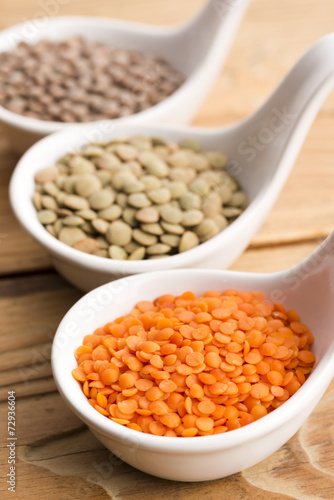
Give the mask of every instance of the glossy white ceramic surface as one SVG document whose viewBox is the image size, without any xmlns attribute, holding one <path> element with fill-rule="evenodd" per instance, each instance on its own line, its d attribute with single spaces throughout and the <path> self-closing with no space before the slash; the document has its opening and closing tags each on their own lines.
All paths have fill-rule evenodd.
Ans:
<svg viewBox="0 0 334 500">
<path fill-rule="evenodd" d="M 319 401 L 334 375 L 334 337 L 333 333 L 334 315 L 333 309 L 334 297 L 334 232 L 323 245 L 305 261 L 287 271 L 266 275 L 213 270 L 175 270 L 143 274 L 125 278 L 104 285 L 92 291 L 79 300 L 67 313 L 59 326 L 54 339 L 52 351 L 52 364 L 54 377 L 60 393 L 67 404 L 105 446 L 124 461 L 145 472 L 160 477 L 180 481 L 200 481 L 216 479 L 239 472 L 267 458 L 295 434 Z M 171 438 L 144 434 L 115 423 L 100 414 L 90 406 L 79 385 L 71 375 L 71 371 L 76 365 L 73 352 L 82 342 L 83 337 L 109 321 L 129 312 L 138 301 L 145 299 L 152 300 L 165 293 L 180 294 L 188 290 L 201 294 L 209 289 L 226 290 L 231 288 L 244 291 L 261 291 L 273 302 L 279 301 L 289 309 L 296 309 L 314 335 L 313 351 L 317 360 L 313 372 L 298 392 L 280 407 L 261 419 L 240 429 L 219 435 L 188 438 Z"/>
<path fill-rule="evenodd" d="M 209 91 L 227 55 L 236 31 L 250 0 L 230 0 L 224 1 L 210 0 L 195 18 L 183 25 L 175 27 L 161 27 L 94 17 L 75 16 L 47 18 L 30 21 L 8 28 L 0 33 L 0 51 L 11 50 L 22 40 L 32 44 L 43 38 L 59 41 L 75 36 L 79 36 L 109 44 L 114 47 L 133 49 L 158 55 L 170 62 L 172 66 L 184 73 L 187 77 L 185 83 L 174 93 L 162 102 L 142 112 L 122 120 L 138 120 L 142 119 L 152 122 L 162 122 L 184 124 L 192 119 Z M 66 130 L 74 124 L 42 121 L 19 115 L 0 106 L 0 121 L 15 148 L 20 152 L 24 152 L 34 143 L 46 135 L 59 130 Z M 107 128 L 112 130 L 121 120 L 117 119 L 109 122 Z M 101 125 L 102 130 L 107 125 Z"/>
<path fill-rule="evenodd" d="M 320 40 L 309 49 L 289 73 L 278 88 L 261 108 L 248 118 L 233 126 L 222 129 L 202 129 L 187 127 L 138 123 L 121 123 L 113 130 L 101 131 L 93 125 L 81 128 L 72 128 L 45 138 L 33 146 L 20 160 L 13 174 L 10 186 L 10 200 L 16 216 L 23 226 L 49 253 L 55 267 L 63 276 L 80 289 L 87 291 L 111 280 L 132 274 L 176 268 L 193 267 L 226 268 L 240 255 L 262 223 L 275 201 L 287 178 L 309 128 L 322 102 L 333 86 L 334 74 L 334 61 L 330 55 L 334 49 L 334 33 Z M 83 253 L 65 245 L 50 235 L 38 221 L 31 199 L 34 188 L 34 174 L 39 170 L 54 163 L 68 151 L 77 151 L 84 145 L 94 140 L 107 141 L 118 137 L 133 135 L 160 136 L 167 140 L 177 141 L 190 137 L 198 139 L 203 149 L 217 149 L 225 152 L 230 159 L 229 171 L 239 179 L 250 200 L 250 204 L 246 211 L 225 230 L 210 240 L 189 251 L 163 259 L 136 261 L 120 261 L 107 259 Z"/>
</svg>

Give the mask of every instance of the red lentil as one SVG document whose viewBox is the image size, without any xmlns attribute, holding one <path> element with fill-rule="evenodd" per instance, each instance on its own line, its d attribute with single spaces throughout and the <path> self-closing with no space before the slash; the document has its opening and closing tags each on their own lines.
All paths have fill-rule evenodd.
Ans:
<svg viewBox="0 0 334 500">
<path fill-rule="evenodd" d="M 83 344 L 74 351 L 78 366 L 71 373 L 82 386 L 82 390 L 92 407 L 101 414 L 119 424 L 141 432 L 170 437 L 191 437 L 224 433 L 244 426 L 261 418 L 277 408 L 296 392 L 306 380 L 316 360 L 310 349 L 314 337 L 295 311 L 288 311 L 280 304 L 269 304 L 261 293 L 238 292 L 233 290 L 221 292 L 210 290 L 197 299 L 192 292 L 185 292 L 179 297 L 165 295 L 153 301 L 141 300 L 129 315 L 118 318 L 84 337 Z"/>
</svg>

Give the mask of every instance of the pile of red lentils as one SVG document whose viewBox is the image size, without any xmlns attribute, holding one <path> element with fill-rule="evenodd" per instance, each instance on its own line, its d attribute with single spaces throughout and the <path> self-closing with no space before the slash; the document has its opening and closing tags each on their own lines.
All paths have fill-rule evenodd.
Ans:
<svg viewBox="0 0 334 500">
<path fill-rule="evenodd" d="M 85 337 L 83 343 L 75 352 L 78 365 L 72 372 L 74 378 L 82 384 L 82 389 L 90 404 L 101 414 L 115 422 L 131 429 L 160 436 L 179 437 L 203 436 L 222 433 L 242 427 L 264 416 L 280 406 L 301 387 L 313 367 L 315 356 L 309 349 L 314 337 L 295 311 L 287 311 L 282 305 L 268 303 L 262 293 L 230 290 L 222 292 L 211 290 L 196 298 L 192 292 L 185 292 L 180 296 L 164 295 L 153 301 L 141 300 L 128 315 L 120 317 Z"/>
</svg>

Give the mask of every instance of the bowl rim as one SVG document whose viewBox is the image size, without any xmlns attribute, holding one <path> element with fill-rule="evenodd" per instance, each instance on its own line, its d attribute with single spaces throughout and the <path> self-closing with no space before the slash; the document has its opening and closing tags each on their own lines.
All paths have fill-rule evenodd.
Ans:
<svg viewBox="0 0 334 500">
<path fill-rule="evenodd" d="M 96 27 L 103 26 L 111 29 L 118 28 L 132 30 L 138 33 L 138 35 L 153 35 L 157 37 L 162 37 L 168 35 L 172 36 L 180 30 L 185 23 L 169 26 L 160 26 L 131 21 L 115 19 L 101 16 L 81 15 L 66 16 L 46 16 L 38 20 L 40 21 L 47 20 L 47 22 L 57 25 L 63 25 L 63 23 L 72 24 L 74 28 L 84 22 Z M 95 124 L 102 120 L 95 120 L 83 123 L 70 123 L 42 120 L 29 117 L 14 112 L 0 105 L 0 120 L 9 126 L 19 128 L 37 134 L 49 134 L 60 131 L 66 131 L 72 127 L 79 127 L 89 124 Z M 152 120 L 157 119 L 170 107 L 175 106 L 189 91 L 189 86 L 193 86 L 193 80 L 200 75 L 203 64 L 205 64 L 205 59 L 203 62 L 195 67 L 186 77 L 184 82 L 175 91 L 160 102 L 143 111 L 121 118 L 106 120 L 116 124 L 130 120 Z M 12 34 L 16 34 L 21 30 L 30 25 L 32 21 L 28 20 L 11 26 L 0 31 L 0 47 L 2 40 Z M 0 53 L 4 50 L 0 48 Z"/>
<path fill-rule="evenodd" d="M 66 262 L 100 272 L 132 273 L 143 272 L 164 268 L 183 267 L 189 267 L 195 263 L 206 259 L 217 250 L 217 246 L 227 245 L 241 234 L 250 224 L 254 225 L 254 217 L 263 199 L 271 196 L 270 190 L 264 185 L 252 200 L 249 205 L 238 217 L 235 221 L 212 238 L 187 251 L 160 259 L 131 261 L 127 260 L 116 260 L 104 258 L 82 252 L 66 245 L 50 234 L 37 219 L 32 219 L 29 212 L 31 208 L 36 212 L 31 199 L 32 193 L 25 189 L 25 179 L 33 180 L 34 173 L 34 160 L 41 157 L 40 151 L 56 145 L 59 149 L 59 158 L 64 152 L 64 143 L 79 142 L 83 146 L 92 142 L 87 138 L 83 141 L 82 131 L 88 132 L 96 129 L 96 123 L 71 128 L 66 131 L 60 131 L 45 137 L 33 145 L 19 160 L 12 175 L 9 190 L 11 206 L 18 220 L 28 233 L 53 255 Z M 104 139 L 113 139 L 117 130 L 117 135 L 122 135 L 123 127 L 127 136 L 132 134 L 127 131 L 133 128 L 140 130 L 145 136 L 145 131 L 153 129 L 162 134 L 184 134 L 195 137 L 198 132 L 203 136 L 210 136 L 218 130 L 214 129 L 205 129 L 194 127 L 159 124 L 138 121 L 130 124 L 125 122 L 107 132 L 102 132 Z"/>
<path fill-rule="evenodd" d="M 64 375 L 61 356 L 57 352 L 55 346 L 59 335 L 74 314 L 74 309 L 85 302 L 88 297 L 93 297 L 111 284 L 107 283 L 89 292 L 79 299 L 66 313 L 58 327 L 54 337 L 52 348 L 51 357 L 53 376 L 60 394 L 71 409 L 81 420 L 94 430 L 121 443 L 147 450 L 160 451 L 170 454 L 176 452 L 182 454 L 197 452 L 205 453 L 232 448 L 261 438 L 282 427 L 302 411 L 308 416 L 307 409 L 309 402 L 309 393 L 320 394 L 319 400 L 329 383 L 334 373 L 333 363 L 334 353 L 334 340 L 330 348 L 319 361 L 309 377 L 299 390 L 281 406 L 274 411 L 258 420 L 241 428 L 225 433 L 216 435 L 191 437 L 184 440 L 175 439 L 170 437 L 153 435 L 130 429 L 114 422 L 97 412 L 84 398 L 77 407 L 72 401 L 72 395 L 66 380 L 72 380 L 72 376 L 70 371 Z M 139 282 L 143 279 L 162 280 L 164 276 L 174 275 L 176 280 L 183 275 L 194 275 L 205 282 L 205 277 L 220 276 L 233 280 L 233 276 L 247 275 L 250 280 L 256 279 L 264 283 L 281 273 L 262 274 L 220 270 L 194 269 L 175 269 L 171 271 L 162 271 L 132 276 L 116 280 L 120 284 L 126 280 Z M 78 382 L 78 398 L 83 393 Z M 321 388 L 319 392 L 319 381 Z"/>
</svg>

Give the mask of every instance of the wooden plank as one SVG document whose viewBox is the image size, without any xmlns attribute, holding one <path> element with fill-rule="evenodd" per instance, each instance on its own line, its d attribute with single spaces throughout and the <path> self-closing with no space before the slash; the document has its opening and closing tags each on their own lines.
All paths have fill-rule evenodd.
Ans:
<svg viewBox="0 0 334 500">
<path fill-rule="evenodd" d="M 53 4 L 53 12 L 49 11 L 49 15 L 89 15 L 107 17 L 112 17 L 131 21 L 135 20 L 142 23 L 168 25 L 188 19 L 192 15 L 205 3 L 205 0 L 196 0 L 172 3 L 160 0 L 146 0 L 140 3 L 135 1 L 127 2 L 119 2 L 119 0 L 110 0 L 93 3 L 89 0 L 74 0 L 68 1 L 64 0 L 57 2 L 49 2 Z M 36 3 L 34 0 L 17 0 L 16 6 L 13 4 L 6 4 L 6 14 L 1 16 L 0 23 L 0 30 L 13 24 L 32 19 L 39 14 L 44 16 L 48 14 L 48 10 L 47 2 Z M 52 5 L 48 8 L 52 9 Z"/>
<path fill-rule="evenodd" d="M 85 498 L 102 500 L 110 498 L 100 486 L 87 482 L 85 479 L 77 477 L 60 475 L 50 472 L 44 468 L 29 464 L 19 460 L 16 465 L 16 477 L 20 479 L 16 482 L 16 492 L 17 498 L 24 500 L 33 498 L 37 499 L 64 500 L 75 500 L 79 498 Z M 2 481 L 0 485 L 0 491 L 2 499 L 9 499 L 13 493 L 8 493 L 6 482 Z M 2 464 L 7 464 L 7 451 L 0 450 L 0 462 L 3 470 L 8 468 Z"/>
<path fill-rule="evenodd" d="M 332 30 L 332 20 L 334 13 L 334 4 L 329 0 L 323 0 L 320 5 L 314 0 L 295 0 L 293 10 L 288 0 L 273 1 L 253 0 L 239 31 L 225 67 L 194 122 L 201 126 L 220 126 L 232 123 L 246 116 L 260 105 L 304 50 L 318 38 Z M 333 228 L 334 200 L 333 196 L 334 180 L 332 169 L 334 158 L 334 143 L 332 139 L 334 134 L 334 94 L 324 104 L 307 138 L 306 142 L 289 179 L 277 203 L 261 229 L 252 241 L 254 246 L 263 246 L 286 242 L 298 242 L 326 236 Z M 46 254 L 19 226 L 12 216 L 7 199 L 7 187 L 11 171 L 18 160 L 3 137 L 0 143 L 1 164 L 0 174 L 0 275 L 16 272 L 48 268 L 51 262 Z M 202 1 L 177 3 L 177 7 L 170 2 L 147 0 L 139 3 L 131 2 L 131 10 L 128 2 L 111 1 L 94 4 L 88 0 L 72 1 L 60 7 L 58 14 L 72 14 L 77 13 L 103 15 L 154 23 L 169 24 L 186 19 L 202 5 Z M 6 15 L 2 16 L 0 23 L 3 27 L 33 16 L 41 7 L 31 0 L 18 0 L 13 4 L 6 6 Z M 298 26 L 298 37 L 294 28 Z"/>
<path fill-rule="evenodd" d="M 20 445 L 24 446 L 34 442 L 38 442 L 43 443 L 49 436 L 64 436 L 70 432 L 74 433 L 85 428 L 81 421 L 71 412 L 63 402 L 59 394 L 55 391 L 51 394 L 40 394 L 37 396 L 23 398 L 19 400 L 18 409 L 18 418 L 22 416 L 18 422 L 17 436 Z M 7 412 L 6 404 L 2 403 L 0 406 L 0 414 L 3 422 L 5 419 Z"/>
<path fill-rule="evenodd" d="M 320 3 L 313 0 L 294 0 L 293 7 L 289 0 L 253 0 L 250 4 L 249 8 L 237 34 L 224 68 L 195 120 L 195 125 L 206 126 L 225 126 L 243 118 L 258 108 L 276 87 L 287 72 L 308 47 L 321 37 L 333 31 L 332 17 L 334 10 L 334 3 L 330 0 L 324 0 Z M 322 107 L 321 115 L 333 115 L 334 96 L 333 92 Z"/>
<path fill-rule="evenodd" d="M 41 277 L 33 277 L 17 278 L 14 282 L 17 289 L 16 293 L 10 293 L 6 280 L 0 280 L 0 301 L 1 309 L 6 312 L 6 316 L 2 320 L 1 337 L 2 341 L 0 349 L 0 352 L 6 352 L 11 351 L 14 353 L 16 349 L 23 348 L 27 346 L 35 346 L 42 343 L 48 342 L 52 339 L 54 332 L 62 317 L 72 304 L 80 297 L 80 293 L 66 284 L 66 282 L 55 273 L 48 275 L 44 275 Z M 1 294 L 1 288 L 8 291 L 6 295 Z M 31 291 L 28 295 L 26 286 L 32 287 Z M 38 284 L 38 290 L 34 289 L 34 285 Z"/>
<path fill-rule="evenodd" d="M 17 378 L 19 378 L 19 383 L 13 382 L 9 386 L 0 387 L 0 402 L 6 401 L 9 391 L 15 391 L 17 397 L 20 398 L 33 395 L 46 394 L 50 392 L 54 392 L 56 390 L 56 386 L 53 377 L 44 378 L 40 380 L 29 380 L 25 380 L 21 383 L 21 374 L 16 372 Z"/>
<path fill-rule="evenodd" d="M 158 500 L 172 499 L 191 500 L 206 498 L 271 500 L 329 498 L 334 495 L 333 462 L 333 416 L 331 412 L 334 390 L 334 383 L 322 400 L 316 411 L 298 434 L 268 460 L 244 472 L 221 480 L 204 483 L 177 483 L 158 479 L 142 473 L 121 462 L 110 454 L 90 433 L 65 405 L 56 391 L 54 383 L 50 377 L 49 346 L 54 330 L 65 311 L 81 295 L 54 273 L 39 276 L 14 278 L 0 281 L 0 308 L 7 311 L 8 319 L 3 322 L 1 334 L 2 355 L 13 359 L 18 351 L 20 363 L 5 372 L 5 386 L 0 387 L 0 400 L 5 401 L 8 390 L 17 390 L 18 454 L 18 491 L 21 497 L 43 499 L 47 494 L 51 498 L 116 498 L 120 500 L 142 500 L 153 496 Z M 249 249 L 235 265 L 245 271 L 256 270 L 264 272 L 279 270 L 300 261 L 312 252 L 317 246 L 317 242 L 294 245 L 284 245 L 278 248 Z M 3 402 L 0 406 L 0 421 L 4 422 L 8 406 Z M 5 449 L 0 456 L 1 467 L 6 468 Z M 312 483 L 317 485 L 318 496 L 310 495 Z"/>
<path fill-rule="evenodd" d="M 256 246 L 273 245 L 280 243 L 296 242 L 326 237 L 334 228 L 334 201 L 333 197 L 334 185 L 334 173 L 333 169 L 334 159 L 334 113 L 330 115 L 319 115 L 308 136 L 305 144 L 287 182 L 271 212 L 260 230 L 253 239 L 252 245 Z"/>
<path fill-rule="evenodd" d="M 6 390 L 12 390 L 6 386 L 10 386 L 15 385 L 17 390 L 17 384 L 22 384 L 22 380 L 26 386 L 30 381 L 47 378 L 52 378 L 52 373 L 50 361 L 46 359 L 43 363 L 34 363 L 30 366 L 26 366 L 19 364 L 14 368 L 10 370 L 7 370 L 2 373 L 0 384 L 0 388 L 3 392 L 4 395 L 7 395 Z M 52 385 L 52 390 L 54 390 L 54 385 Z M 49 350 L 50 353 L 50 345 Z"/>
<path fill-rule="evenodd" d="M 0 352 L 0 370 L 3 376 L 5 372 L 10 371 L 19 367 L 23 369 L 30 366 L 34 364 L 38 365 L 43 363 L 43 361 L 50 359 L 50 349 L 51 341 L 35 345 L 34 346 L 34 350 L 35 351 L 31 352 L 31 346 L 21 348 L 17 347 L 14 352 L 15 352 L 15 356 L 8 355 L 8 351 Z"/>
<path fill-rule="evenodd" d="M 33 239 L 24 231 L 15 218 L 10 207 L 8 196 L 8 187 L 11 173 L 18 160 L 18 156 L 12 151 L 5 137 L 1 136 L 1 128 L 0 130 L 0 155 L 1 159 L 0 170 L 0 275 L 10 274 L 14 272 L 29 271 L 50 267 L 50 261 L 47 255 Z"/>
<path fill-rule="evenodd" d="M 30 498 L 55 500 L 80 498 L 130 500 L 154 499 L 159 500 L 217 500 L 283 500 L 288 499 L 309 500 L 334 498 L 334 417 L 333 412 L 334 382 L 316 409 L 297 435 L 267 460 L 239 474 L 217 481 L 190 484 L 166 481 L 146 475 L 119 461 L 104 448 L 66 406 L 57 392 L 51 375 L 50 348 L 54 332 L 63 315 L 81 295 L 54 272 L 50 271 L 50 260 L 43 250 L 20 228 L 10 210 L 7 192 L 10 174 L 18 159 L 4 137 L 0 136 L 0 283 L 1 336 L 0 359 L 0 422 L 5 423 L 7 414 L 7 391 L 15 389 L 17 393 L 18 459 L 17 497 L 23 499 Z M 198 126 L 224 126 L 242 119 L 259 106 L 305 49 L 318 38 L 333 30 L 334 3 L 330 0 L 295 0 L 292 8 L 290 0 L 253 0 L 237 36 L 226 65 L 194 122 Z M 326 100 L 314 123 L 288 181 L 271 213 L 247 250 L 230 268 L 243 271 L 270 272 L 285 269 L 307 257 L 331 230 L 334 210 L 332 168 L 334 157 L 334 94 Z M 72 0 L 68 2 L 35 2 L 31 0 L 17 0 L 1 8 L 0 28 L 40 15 L 43 5 L 55 5 L 55 15 L 82 14 L 101 15 L 152 23 L 170 24 L 187 19 L 203 4 L 204 0 L 173 2 L 150 0 L 135 2 Z M 5 475 L 8 471 L 7 456 L 8 450 L 4 447 L 5 427 L 0 425 L 0 466 Z M 10 498 L 5 481 L 0 481 L 0 498 Z"/>
<path fill-rule="evenodd" d="M 320 244 L 322 240 L 320 239 L 316 241 L 305 243 L 299 243 L 292 245 L 284 245 L 272 247 L 258 248 L 251 247 L 242 255 L 237 260 L 230 268 L 231 270 L 248 272 L 269 273 L 282 271 L 295 265 L 307 258 Z"/>
</svg>

